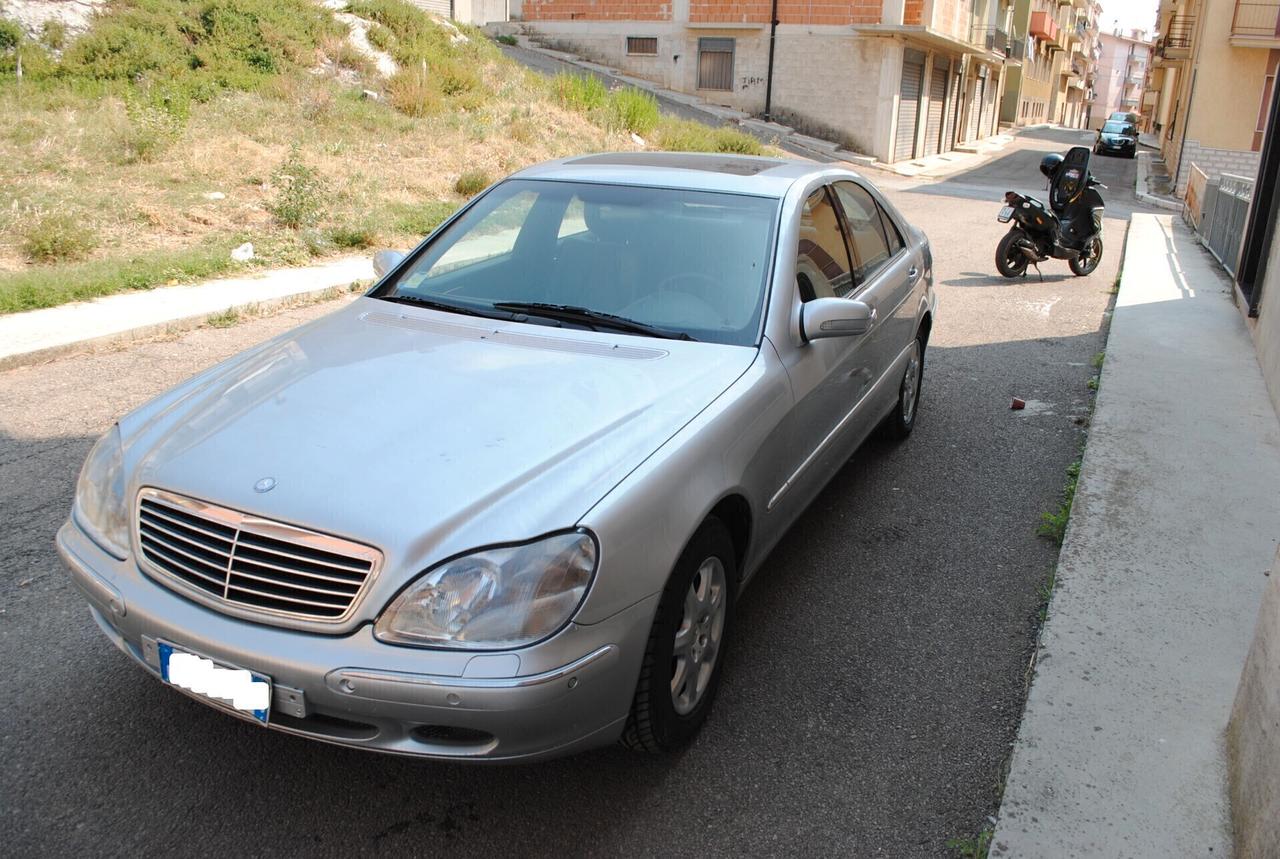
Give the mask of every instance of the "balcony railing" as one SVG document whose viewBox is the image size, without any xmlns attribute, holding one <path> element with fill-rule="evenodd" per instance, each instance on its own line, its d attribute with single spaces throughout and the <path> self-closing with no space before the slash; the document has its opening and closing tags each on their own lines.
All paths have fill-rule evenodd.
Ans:
<svg viewBox="0 0 1280 859">
<path fill-rule="evenodd" d="M 1171 17 L 1163 37 L 1162 46 L 1165 50 L 1185 50 L 1190 48 L 1194 32 L 1195 20 L 1194 16 L 1182 14 L 1176 14 Z"/>
<path fill-rule="evenodd" d="M 971 29 L 970 42 L 1007 57 L 1011 55 L 1012 51 L 1009 34 L 1000 28 L 996 27 L 975 27 Z"/>
<path fill-rule="evenodd" d="M 1231 31 L 1232 35 L 1272 39 L 1280 37 L 1280 0 L 1272 0 L 1261 2 L 1242 2 L 1236 2 Z"/>
</svg>

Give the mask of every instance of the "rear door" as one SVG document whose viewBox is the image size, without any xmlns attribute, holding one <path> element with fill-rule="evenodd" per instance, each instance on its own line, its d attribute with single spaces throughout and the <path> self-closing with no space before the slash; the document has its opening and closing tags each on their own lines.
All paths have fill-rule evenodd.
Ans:
<svg viewBox="0 0 1280 859">
<path fill-rule="evenodd" d="M 893 369 L 895 361 L 915 335 L 916 305 L 910 299 L 922 275 L 921 264 L 903 231 L 867 187 L 852 181 L 841 181 L 833 186 L 853 252 L 855 289 L 852 296 L 875 309 L 877 322 L 868 336 L 876 378 Z M 878 399 L 890 402 L 897 396 L 897 385 L 885 384 L 875 393 Z M 880 406 L 866 410 L 877 421 L 882 414 Z"/>
</svg>

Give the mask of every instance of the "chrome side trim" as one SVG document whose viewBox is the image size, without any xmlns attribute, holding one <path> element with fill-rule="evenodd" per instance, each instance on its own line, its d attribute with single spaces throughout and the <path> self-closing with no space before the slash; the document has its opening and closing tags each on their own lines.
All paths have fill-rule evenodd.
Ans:
<svg viewBox="0 0 1280 859">
<path fill-rule="evenodd" d="M 337 691 L 348 692 L 343 686 L 343 682 L 368 681 L 394 684 L 410 687 L 458 688 L 471 689 L 519 689 L 544 685 L 568 678 L 618 651 L 618 646 L 610 644 L 602 647 L 568 664 L 537 674 L 508 678 L 472 678 L 377 671 L 359 668 L 345 668 L 332 671 L 326 678 L 326 684 Z"/>
<path fill-rule="evenodd" d="M 914 345 L 914 343 L 904 348 L 891 364 L 889 369 L 823 439 L 793 473 L 774 494 L 768 503 L 766 511 L 772 510 L 789 489 L 796 483 L 800 476 L 821 454 L 829 444 L 851 421 L 887 380 L 894 377 L 893 368 L 897 367 Z"/>
</svg>

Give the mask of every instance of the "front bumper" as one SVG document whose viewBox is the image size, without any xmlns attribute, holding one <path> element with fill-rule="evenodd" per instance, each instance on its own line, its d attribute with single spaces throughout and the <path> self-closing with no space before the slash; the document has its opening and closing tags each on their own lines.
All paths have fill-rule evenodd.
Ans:
<svg viewBox="0 0 1280 859">
<path fill-rule="evenodd" d="M 592 626 L 572 624 L 548 641 L 522 650 L 474 655 L 460 672 L 458 654 L 383 644 L 373 637 L 370 624 L 342 636 L 310 634 L 239 620 L 192 603 L 143 576 L 132 561 L 118 561 L 106 554 L 70 521 L 57 532 L 57 549 L 105 635 L 153 676 L 160 676 L 156 642 L 166 641 L 218 661 L 267 675 L 274 686 L 269 727 L 319 740 L 378 751 L 452 760 L 521 761 L 554 757 L 614 742 L 625 724 L 658 596 L 654 595 Z"/>
</svg>

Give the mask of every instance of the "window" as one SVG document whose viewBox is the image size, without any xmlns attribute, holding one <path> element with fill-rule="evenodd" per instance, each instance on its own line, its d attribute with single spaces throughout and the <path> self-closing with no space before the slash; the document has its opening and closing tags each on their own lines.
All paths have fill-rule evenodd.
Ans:
<svg viewBox="0 0 1280 859">
<path fill-rule="evenodd" d="M 895 247 L 891 250 L 878 205 L 866 190 L 851 182 L 840 182 L 833 185 L 844 213 L 855 255 L 854 282 L 860 286 L 875 275 L 888 261 L 901 242 L 894 229 Z"/>
<path fill-rule="evenodd" d="M 626 39 L 626 53 L 629 55 L 652 56 L 656 56 L 658 52 L 658 41 L 657 37 L 646 37 L 628 36 Z"/>
<path fill-rule="evenodd" d="M 731 38 L 699 38 L 698 43 L 698 89 L 731 91 L 733 87 L 733 73 L 735 40 Z"/>
<path fill-rule="evenodd" d="M 853 287 L 848 252 L 837 214 L 824 189 L 818 189 L 806 200 L 801 214 L 799 234 L 797 266 L 797 287 L 803 301 L 826 297 L 841 297 L 849 293 Z"/>
<path fill-rule="evenodd" d="M 532 192 L 522 192 L 509 197 L 477 221 L 469 232 L 455 243 L 437 259 L 431 267 L 422 272 L 420 276 L 431 279 L 464 267 L 512 253 L 521 228 L 536 198 Z"/>
</svg>

